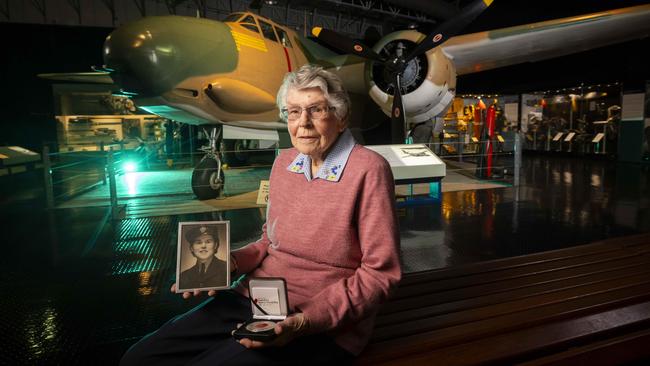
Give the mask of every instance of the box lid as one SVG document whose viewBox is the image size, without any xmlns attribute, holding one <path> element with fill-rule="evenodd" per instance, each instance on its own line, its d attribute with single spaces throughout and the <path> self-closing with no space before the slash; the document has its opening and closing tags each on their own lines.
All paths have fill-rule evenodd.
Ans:
<svg viewBox="0 0 650 366">
<path fill-rule="evenodd" d="M 284 320 L 288 314 L 289 308 L 285 279 L 281 278 L 253 278 L 249 280 L 249 293 L 251 304 L 253 319 L 274 320 Z"/>
</svg>

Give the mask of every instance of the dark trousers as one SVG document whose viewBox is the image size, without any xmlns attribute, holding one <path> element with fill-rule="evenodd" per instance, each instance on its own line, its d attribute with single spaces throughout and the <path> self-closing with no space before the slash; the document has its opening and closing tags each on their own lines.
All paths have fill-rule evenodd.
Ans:
<svg viewBox="0 0 650 366">
<path fill-rule="evenodd" d="M 169 321 L 156 331 L 146 336 L 127 351 L 121 361 L 120 366 L 151 365 L 304 365 L 345 365 L 353 363 L 353 356 L 335 344 L 331 338 L 323 334 L 299 337 L 283 347 L 272 347 L 248 350 L 232 338 L 231 333 L 236 327 L 238 323 L 242 323 L 250 318 L 251 312 L 249 301 L 243 296 L 233 291 L 221 291 L 190 311 Z"/>
</svg>

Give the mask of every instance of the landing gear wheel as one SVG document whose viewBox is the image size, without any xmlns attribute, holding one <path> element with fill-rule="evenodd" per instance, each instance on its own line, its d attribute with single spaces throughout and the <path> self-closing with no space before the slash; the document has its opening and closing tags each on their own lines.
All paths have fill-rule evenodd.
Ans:
<svg viewBox="0 0 650 366">
<path fill-rule="evenodd" d="M 191 183 L 193 192 L 199 200 L 203 200 L 212 199 L 218 197 L 222 189 L 224 188 L 225 178 L 223 170 L 219 169 L 219 163 L 213 158 L 205 156 L 194 169 L 192 173 Z"/>
</svg>

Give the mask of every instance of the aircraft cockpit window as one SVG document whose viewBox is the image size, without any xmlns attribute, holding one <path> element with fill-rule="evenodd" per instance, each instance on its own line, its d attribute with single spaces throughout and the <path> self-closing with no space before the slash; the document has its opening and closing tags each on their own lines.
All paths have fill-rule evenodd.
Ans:
<svg viewBox="0 0 650 366">
<path fill-rule="evenodd" d="M 222 21 L 225 22 L 235 22 L 242 17 L 243 14 L 239 13 L 234 13 L 229 15 Z"/>
<path fill-rule="evenodd" d="M 241 26 L 246 28 L 254 32 L 260 33 L 259 29 L 256 24 L 254 17 L 250 15 L 249 15 L 239 21 L 239 23 Z"/>
<path fill-rule="evenodd" d="M 260 25 L 262 30 L 262 35 L 263 33 L 264 37 L 272 41 L 276 42 L 278 41 L 277 39 L 272 25 L 261 20 L 259 20 Z"/>
<path fill-rule="evenodd" d="M 292 47 L 289 38 L 288 34 L 283 30 L 280 28 L 275 27 L 277 34 L 280 39 L 280 43 L 285 47 L 291 48 Z"/>
</svg>

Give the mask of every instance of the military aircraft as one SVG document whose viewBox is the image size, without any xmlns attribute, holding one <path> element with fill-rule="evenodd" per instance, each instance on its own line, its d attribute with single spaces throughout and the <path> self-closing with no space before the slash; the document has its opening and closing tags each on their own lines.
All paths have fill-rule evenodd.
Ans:
<svg viewBox="0 0 650 366">
<path fill-rule="evenodd" d="M 242 139 L 250 139 L 257 131 L 286 129 L 275 104 L 275 96 L 285 73 L 308 63 L 318 64 L 340 75 L 355 102 L 357 96 L 369 97 L 392 121 L 394 143 L 403 140 L 405 123 L 427 121 L 446 112 L 455 95 L 457 76 L 525 62 L 542 60 L 619 42 L 645 37 L 650 34 L 650 4 L 464 35 L 453 36 L 491 4 L 492 0 L 476 0 L 460 11 L 460 15 L 442 23 L 428 35 L 412 30 L 399 31 L 386 35 L 371 48 L 326 29 L 314 28 L 313 35 L 348 54 L 337 54 L 287 28 L 259 15 L 247 12 L 232 14 L 222 21 L 176 16 L 147 17 L 119 27 L 107 37 L 103 50 L 105 65 L 93 73 L 40 75 L 49 79 L 115 83 L 144 110 L 175 121 L 195 125 L 213 125 L 209 146 L 202 148 L 207 153 L 192 174 L 192 190 L 200 200 L 216 197 L 224 184 L 219 144 L 222 125 L 236 127 Z M 354 106 L 351 127 L 362 125 L 365 111 Z"/>
</svg>

